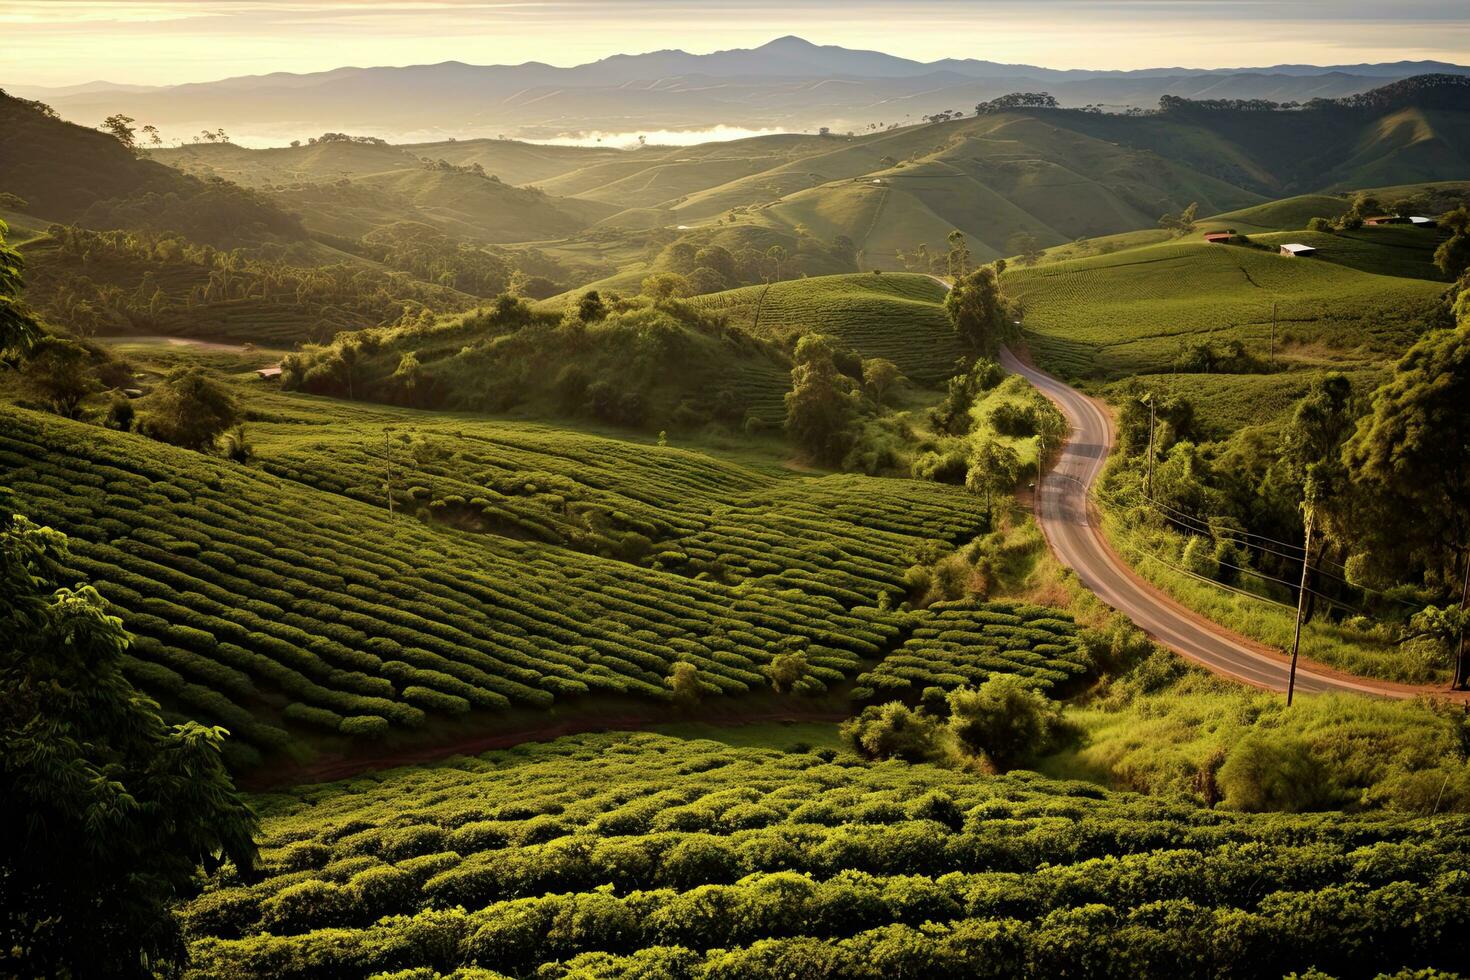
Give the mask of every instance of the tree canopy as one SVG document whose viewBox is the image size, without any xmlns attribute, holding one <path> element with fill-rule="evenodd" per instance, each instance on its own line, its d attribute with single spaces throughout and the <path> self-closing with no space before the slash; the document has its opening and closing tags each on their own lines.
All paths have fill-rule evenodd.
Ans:
<svg viewBox="0 0 1470 980">
<path fill-rule="evenodd" d="M 945 301 L 945 307 L 954 328 L 964 342 L 976 353 L 993 354 L 1010 335 L 1009 311 L 995 269 L 990 266 L 983 266 L 968 274 L 956 279 Z"/>
<path fill-rule="evenodd" d="M 0 974 L 32 976 L 148 976 L 183 963 L 186 950 L 169 904 L 191 892 L 198 866 L 212 870 L 229 859 L 248 877 L 255 862 L 255 818 L 231 782 L 219 755 L 226 731 L 193 723 L 166 726 L 156 703 L 140 694 L 122 672 L 129 636 L 91 586 L 58 587 L 68 556 L 66 536 L 15 515 L 0 519 L 0 721 Z"/>
</svg>

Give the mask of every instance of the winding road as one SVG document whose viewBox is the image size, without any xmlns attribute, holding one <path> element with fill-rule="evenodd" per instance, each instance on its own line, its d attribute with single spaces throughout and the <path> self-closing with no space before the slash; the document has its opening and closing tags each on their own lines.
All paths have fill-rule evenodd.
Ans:
<svg viewBox="0 0 1470 980">
<path fill-rule="evenodd" d="M 1063 412 L 1071 428 L 1055 466 L 1042 478 L 1036 496 L 1036 515 L 1049 544 L 1062 563 L 1076 572 L 1083 585 L 1163 645 L 1213 671 L 1257 687 L 1285 692 L 1290 667 L 1286 655 L 1237 636 L 1192 612 L 1132 572 L 1108 544 L 1090 509 L 1088 491 L 1099 477 L 1112 446 L 1114 435 L 1111 415 L 1094 400 L 1002 349 L 1001 360 L 1006 370 L 1023 375 Z M 1297 692 L 1347 692 L 1388 697 L 1410 697 L 1428 690 L 1347 676 L 1298 665 L 1296 684 Z"/>
</svg>

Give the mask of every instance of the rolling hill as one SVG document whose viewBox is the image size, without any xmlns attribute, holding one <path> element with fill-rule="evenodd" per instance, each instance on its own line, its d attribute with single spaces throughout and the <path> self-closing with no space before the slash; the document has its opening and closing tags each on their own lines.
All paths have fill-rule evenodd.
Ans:
<svg viewBox="0 0 1470 980">
<path fill-rule="evenodd" d="M 699 296 L 693 303 L 700 308 L 721 313 L 733 325 L 762 338 L 783 339 L 806 333 L 829 334 L 863 357 L 882 357 L 892 360 L 909 379 L 929 385 L 951 376 L 962 349 L 942 305 L 945 289 L 927 276 L 908 274 L 819 276 Z"/>
<path fill-rule="evenodd" d="M 181 232 L 195 240 L 220 247 L 303 240 L 306 235 L 296 219 L 258 195 L 227 182 L 201 180 L 155 162 L 140 159 L 111 136 L 57 119 L 40 106 L 0 93 L 0 189 L 26 201 L 26 213 L 39 221 L 73 223 L 93 228 L 143 228 Z"/>
<path fill-rule="evenodd" d="M 1277 315 L 1277 355 L 1292 360 L 1330 359 L 1333 363 L 1376 362 L 1405 348 L 1429 319 L 1445 287 L 1441 282 L 1363 270 L 1365 265 L 1399 273 L 1401 229 L 1366 229 L 1364 235 L 1345 237 L 1298 232 L 1260 237 L 1261 247 L 1208 244 L 1198 239 L 1169 241 L 1091 257 L 1007 270 L 1005 288 L 1025 306 L 1025 335 L 1040 364 L 1072 377 L 1110 378 L 1169 371 L 1176 358 L 1191 344 L 1239 341 L 1257 359 L 1269 354 L 1273 304 Z M 1278 254 L 1277 237 L 1294 240 L 1309 237 L 1321 248 L 1317 257 L 1297 259 Z M 1413 253 L 1421 257 L 1434 233 L 1424 230 L 1425 243 Z M 1365 258 L 1365 246 L 1379 253 Z"/>
</svg>

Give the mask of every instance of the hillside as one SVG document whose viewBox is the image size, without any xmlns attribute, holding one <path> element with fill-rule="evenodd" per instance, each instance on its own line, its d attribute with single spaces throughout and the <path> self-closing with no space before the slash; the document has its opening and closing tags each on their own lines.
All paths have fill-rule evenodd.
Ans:
<svg viewBox="0 0 1470 980">
<path fill-rule="evenodd" d="M 0 92 L 0 179 L 0 190 L 16 195 L 27 203 L 27 213 L 45 222 L 75 223 L 94 229 L 133 228 L 180 232 L 195 240 L 220 247 L 275 241 L 299 241 L 305 237 L 298 221 L 259 196 L 229 183 L 201 180 L 136 156 L 111 136 L 62 121 L 35 106 Z"/>
<path fill-rule="evenodd" d="M 391 732 L 432 741 L 466 711 L 483 723 L 590 694 L 667 702 L 663 679 L 675 658 L 697 663 L 709 696 L 736 696 L 763 686 L 762 666 L 783 649 L 802 649 L 812 662 L 811 692 L 842 685 L 907 637 L 897 618 L 874 607 L 880 593 L 905 594 L 904 573 L 922 541 L 969 539 L 985 522 L 975 497 L 937 484 L 858 477 L 778 477 L 692 451 L 633 444 L 538 426 L 356 407 L 273 395 L 259 404 L 250 427 L 263 465 L 248 468 L 132 435 L 10 407 L 0 409 L 0 451 L 16 508 L 73 536 L 72 573 L 94 580 L 137 638 L 126 659 L 127 673 L 175 716 L 200 718 L 231 727 L 236 762 L 246 764 L 316 746 L 338 752 Z M 1080 670 L 1062 624 L 1016 633 L 991 655 L 983 642 L 968 652 L 990 666 L 1063 680 Z M 380 497 L 385 426 L 390 426 L 396 522 Z M 1001 638 L 1038 612 L 988 620 Z M 1037 655 L 1007 653 L 1041 643 Z"/>
<path fill-rule="evenodd" d="M 1196 238 L 1147 245 L 1096 256 L 1007 270 L 1006 287 L 1026 308 L 1024 332 L 1040 364 L 1074 377 L 1109 378 L 1168 371 L 1190 345 L 1240 342 L 1251 357 L 1264 361 L 1270 353 L 1273 303 L 1277 320 L 1276 355 L 1289 363 L 1376 363 L 1406 348 L 1434 312 L 1445 284 L 1403 275 L 1423 271 L 1435 232 L 1390 228 L 1367 228 L 1347 236 L 1299 232 L 1259 235 L 1259 247 L 1208 244 Z M 1299 260 L 1278 254 L 1280 242 L 1307 240 L 1321 249 L 1316 257 Z"/>
<path fill-rule="evenodd" d="M 807 333 L 829 334 L 864 358 L 881 357 L 892 360 L 909 379 L 931 385 L 951 376 L 962 349 L 942 305 L 945 289 L 929 277 L 910 274 L 867 274 L 810 278 L 749 287 L 697 297 L 695 306 L 724 314 L 733 325 L 762 338 L 784 339 Z"/>
</svg>

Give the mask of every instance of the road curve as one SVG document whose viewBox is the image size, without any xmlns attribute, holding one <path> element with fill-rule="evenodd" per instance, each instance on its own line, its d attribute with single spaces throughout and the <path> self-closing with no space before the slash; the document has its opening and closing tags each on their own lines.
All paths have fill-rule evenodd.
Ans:
<svg viewBox="0 0 1470 980">
<path fill-rule="evenodd" d="M 1130 571 L 1108 544 L 1088 505 L 1088 492 L 1099 476 L 1114 443 L 1112 416 L 1094 400 L 1001 349 L 1001 362 L 1007 370 L 1025 377 L 1063 411 L 1071 431 L 1056 463 L 1040 482 L 1036 496 L 1036 516 L 1050 546 L 1062 563 L 1076 572 L 1083 585 L 1162 644 L 1213 671 L 1264 689 L 1286 691 L 1289 666 L 1287 656 L 1250 643 L 1193 613 Z M 1406 698 L 1422 692 L 1408 687 L 1318 672 L 1298 666 L 1296 684 L 1297 692 L 1344 692 Z"/>
</svg>

